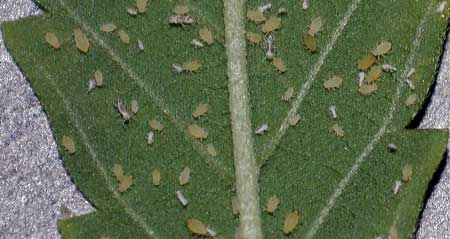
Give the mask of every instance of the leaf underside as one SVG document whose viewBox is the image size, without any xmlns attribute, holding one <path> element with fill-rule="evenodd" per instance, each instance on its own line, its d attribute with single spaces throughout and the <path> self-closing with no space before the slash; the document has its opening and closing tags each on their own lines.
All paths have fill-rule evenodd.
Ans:
<svg viewBox="0 0 450 239">
<path fill-rule="evenodd" d="M 230 118 L 223 8 L 223 2 L 206 0 L 166 1 L 150 1 L 144 14 L 131 16 L 126 11 L 135 1 L 73 0 L 38 0 L 46 13 L 40 16 L 2 24 L 7 46 L 26 75 L 48 114 L 55 137 L 60 145 L 64 135 L 72 136 L 76 145 L 76 153 L 70 154 L 61 146 L 60 151 L 66 167 L 77 186 L 96 207 L 95 213 L 58 222 L 64 238 L 192 238 L 186 225 L 189 218 L 197 218 L 226 238 L 232 238 L 240 220 L 232 214 L 231 199 L 235 195 L 234 184 L 233 148 Z M 281 7 L 288 9 L 287 15 L 282 16 L 282 28 L 274 33 L 276 55 L 282 58 L 288 70 L 281 75 L 265 57 L 265 50 L 259 45 L 247 45 L 251 120 L 253 129 L 267 123 L 270 129 L 265 135 L 254 135 L 254 150 L 257 163 L 261 165 L 259 183 L 262 226 L 265 238 L 283 238 L 283 219 L 291 212 L 299 210 L 301 222 L 290 238 L 364 238 L 387 237 L 390 228 L 395 227 L 401 238 L 412 238 L 426 188 L 446 148 L 447 132 L 434 130 L 409 130 L 405 129 L 422 105 L 432 83 L 442 47 L 448 20 L 435 11 L 441 1 L 391 0 L 365 1 L 359 0 L 311 1 L 309 10 L 303 10 L 299 1 L 272 1 L 272 15 Z M 383 73 L 376 93 L 366 97 L 359 95 L 357 61 L 368 54 L 383 40 L 392 41 L 392 52 L 377 59 L 378 64 L 391 64 L 397 67 L 396 73 Z M 302 42 L 311 20 L 320 15 L 324 21 L 323 31 L 317 34 L 318 51 L 312 55 Z M 167 20 L 178 3 L 186 4 L 197 21 L 194 25 L 170 26 Z M 113 105 L 119 97 L 128 105 L 133 100 L 139 101 L 139 112 L 125 124 Z M 118 183 L 111 171 L 115 164 L 121 164 L 126 175 L 132 175 L 134 180 L 130 190 L 118 192 Z M 198 49 L 189 44 L 203 27 L 207 27 L 215 37 L 213 45 Z M 90 51 L 83 55 L 76 47 L 72 32 L 79 27 L 90 40 Z M 189 62 L 198 60 L 202 66 L 200 72 L 176 74 L 172 70 L 172 64 Z M 129 46 L 123 43 L 116 32 L 110 33 L 100 32 L 100 25 L 113 23 L 128 33 L 131 39 Z M 155 141 L 151 146 L 147 144 L 148 120 L 157 118 L 165 127 L 161 132 L 155 132 Z M 412 181 L 404 183 L 398 195 L 393 192 L 395 181 L 400 180 L 405 163 L 413 167 Z M 87 83 L 97 69 L 103 72 L 104 86 L 88 93 Z M 193 122 L 209 132 L 206 140 L 200 141 L 191 137 L 186 130 Z M 344 79 L 340 89 L 325 90 L 322 84 L 336 74 Z M 267 201 L 274 194 L 281 200 L 278 210 L 272 215 L 263 210 Z M 62 46 L 55 50 L 44 40 L 47 32 L 56 33 Z M 289 112 L 300 113 L 301 119 L 295 127 L 283 127 Z M 190 183 L 180 187 L 178 177 L 185 166 L 192 170 Z M 417 69 L 414 76 L 415 90 L 411 90 L 404 81 L 411 67 Z M 200 103 L 207 103 L 209 108 L 204 116 L 193 118 L 192 113 Z M 182 207 L 174 194 L 179 189 L 189 201 L 188 207 Z M 280 99 L 289 87 L 293 87 L 295 92 L 290 104 Z M 152 185 L 152 172 L 155 168 L 161 172 L 161 186 Z M 411 93 L 418 94 L 418 101 L 409 108 L 403 103 Z M 331 129 L 335 123 L 345 130 L 345 136 L 339 139 Z M 254 23 L 247 22 L 247 30 L 263 35 Z M 214 145 L 218 156 L 207 155 L 207 143 Z M 336 105 L 338 117 L 333 121 L 329 111 L 331 105 Z M 264 2 L 249 0 L 246 4 L 250 10 Z M 135 46 L 139 38 L 146 48 L 142 52 Z M 395 144 L 398 150 L 393 153 L 388 150 L 388 144 Z"/>
</svg>

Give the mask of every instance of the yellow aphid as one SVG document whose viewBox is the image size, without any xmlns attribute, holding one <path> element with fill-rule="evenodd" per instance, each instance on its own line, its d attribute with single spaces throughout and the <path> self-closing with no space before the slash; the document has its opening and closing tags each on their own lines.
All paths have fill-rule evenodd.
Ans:
<svg viewBox="0 0 450 239">
<path fill-rule="evenodd" d="M 207 151 L 210 156 L 215 157 L 217 156 L 217 152 L 215 148 L 212 144 L 208 144 L 207 147 Z"/>
<path fill-rule="evenodd" d="M 199 30 L 199 37 L 201 40 L 209 45 L 212 45 L 214 41 L 213 35 L 212 35 L 211 31 L 207 28 L 203 28 Z"/>
<path fill-rule="evenodd" d="M 193 112 L 192 115 L 195 118 L 200 118 L 198 117 L 202 116 L 208 112 L 208 104 L 200 103 L 202 104 L 199 104 Z"/>
<path fill-rule="evenodd" d="M 323 83 L 323 87 L 328 90 L 334 90 L 340 88 L 341 84 L 342 86 L 343 79 L 339 76 L 333 76 L 333 77 Z"/>
<path fill-rule="evenodd" d="M 188 14 L 190 10 L 188 6 L 186 5 L 177 5 L 174 9 L 174 13 L 176 13 L 178 15 L 184 15 Z"/>
<path fill-rule="evenodd" d="M 382 68 L 376 65 L 372 67 L 368 73 L 367 78 L 367 82 L 370 84 L 380 79 L 381 75 L 382 77 L 383 70 Z"/>
<path fill-rule="evenodd" d="M 405 164 L 402 170 L 402 181 L 406 183 L 410 181 L 413 173 L 413 169 L 411 165 L 409 164 Z"/>
<path fill-rule="evenodd" d="M 283 233 L 286 235 L 293 233 L 300 221 L 299 211 L 295 211 L 290 213 L 285 217 L 283 228 Z"/>
<path fill-rule="evenodd" d="M 301 118 L 299 114 L 296 114 L 292 116 L 288 119 L 288 122 L 290 126 L 294 126 L 297 125 Z"/>
<path fill-rule="evenodd" d="M 64 135 L 62 139 L 62 144 L 66 150 L 67 150 L 69 154 L 74 154 L 76 152 L 75 143 L 71 136 L 66 136 Z"/>
<path fill-rule="evenodd" d="M 370 68 L 372 67 L 376 60 L 376 58 L 371 54 L 370 54 L 365 57 L 359 60 L 358 61 L 358 69 L 362 71 L 366 71 Z"/>
<path fill-rule="evenodd" d="M 88 39 L 86 35 L 79 29 L 75 29 L 74 31 L 75 41 L 77 47 L 81 52 L 86 53 L 89 51 L 90 44 Z"/>
<path fill-rule="evenodd" d="M 179 183 L 181 186 L 185 185 L 189 183 L 191 179 L 191 171 L 189 167 L 184 167 L 183 171 L 180 174 L 178 178 L 179 179 Z"/>
<path fill-rule="evenodd" d="M 262 37 L 258 34 L 251 32 L 247 32 L 246 35 L 247 40 L 251 43 L 254 44 L 258 44 L 262 41 Z"/>
<path fill-rule="evenodd" d="M 374 82 L 373 84 L 363 84 L 360 86 L 358 92 L 359 90 L 360 95 L 364 96 L 368 96 L 377 91 L 377 86 Z"/>
<path fill-rule="evenodd" d="M 131 110 L 135 115 L 139 110 L 139 105 L 137 101 L 136 100 L 132 100 L 131 103 Z"/>
<path fill-rule="evenodd" d="M 159 121 L 155 119 L 153 119 L 149 121 L 149 125 L 151 129 L 158 131 L 162 131 L 164 129 L 164 125 Z"/>
<path fill-rule="evenodd" d="M 197 139 L 203 140 L 207 138 L 208 136 L 208 132 L 204 129 L 196 124 L 193 124 L 188 127 L 188 133 L 193 137 Z"/>
<path fill-rule="evenodd" d="M 267 33 L 272 32 L 281 28 L 281 22 L 282 22 L 281 18 L 273 16 L 271 16 L 261 27 L 261 29 L 263 33 Z"/>
<path fill-rule="evenodd" d="M 56 49 L 59 49 L 60 47 L 60 43 L 56 35 L 52 32 L 47 32 L 45 36 L 47 43 L 51 46 Z"/>
<path fill-rule="evenodd" d="M 275 67 L 280 73 L 284 73 L 287 69 L 285 64 L 284 63 L 281 58 L 277 57 L 275 57 L 272 59 L 272 63 Z"/>
<path fill-rule="evenodd" d="M 187 226 L 189 230 L 192 234 L 200 236 L 204 236 L 208 235 L 207 227 L 204 223 L 197 219 L 189 219 L 187 225 Z"/>
<path fill-rule="evenodd" d="M 321 16 L 314 18 L 311 23 L 309 27 L 308 35 L 315 37 L 317 33 L 323 30 L 323 20 Z"/>
<path fill-rule="evenodd" d="M 200 70 L 201 66 L 200 62 L 196 60 L 194 60 L 194 61 L 186 63 L 185 62 L 182 66 L 183 70 L 187 71 L 192 73 L 197 72 Z"/>
<path fill-rule="evenodd" d="M 120 38 L 123 43 L 128 44 L 130 43 L 130 38 L 128 34 L 123 30 L 119 30 L 119 34 L 118 32 Z"/>
<path fill-rule="evenodd" d="M 119 184 L 118 191 L 120 192 L 124 192 L 128 190 L 131 186 L 133 182 L 133 177 L 128 175 L 126 175 L 122 177 L 122 181 L 121 179 Z"/>
<path fill-rule="evenodd" d="M 341 138 L 344 137 L 345 132 L 344 131 L 342 127 L 335 123 L 332 127 L 332 129 L 336 135 L 337 136 Z"/>
<path fill-rule="evenodd" d="M 117 28 L 117 26 L 115 24 L 111 23 L 106 23 L 108 24 L 103 24 L 100 28 L 101 31 L 106 32 L 112 32 L 116 30 Z"/>
<path fill-rule="evenodd" d="M 232 211 L 233 215 L 238 215 L 240 211 L 240 209 L 239 198 L 237 196 L 233 196 L 232 201 Z"/>
<path fill-rule="evenodd" d="M 277 209 L 280 202 L 279 198 L 275 195 L 274 195 L 270 197 L 268 201 L 267 200 L 266 210 L 269 214 L 273 214 Z"/>
<path fill-rule="evenodd" d="M 101 71 L 97 70 L 96 70 L 94 74 L 94 77 L 96 82 L 96 86 L 98 87 L 102 87 L 103 85 L 103 75 Z"/>
<path fill-rule="evenodd" d="M 148 0 L 136 0 L 136 4 L 138 12 L 142 14 L 143 13 L 146 11 L 147 4 Z"/>
<path fill-rule="evenodd" d="M 123 177 L 124 177 L 124 173 L 123 168 L 120 164 L 115 164 L 113 168 L 112 167 L 112 172 L 113 174 L 119 182 L 122 181 Z"/>
<path fill-rule="evenodd" d="M 152 182 L 155 187 L 156 187 L 160 186 L 161 182 L 161 175 L 159 170 L 158 169 L 154 169 L 156 170 L 153 170 L 152 175 Z"/>
<path fill-rule="evenodd" d="M 391 50 L 392 46 L 392 44 L 388 41 L 382 41 L 372 52 L 373 55 L 376 56 L 382 56 L 386 54 Z"/>
<path fill-rule="evenodd" d="M 266 21 L 266 19 L 262 12 L 261 12 L 257 10 L 248 10 L 247 13 L 247 18 L 251 21 L 257 24 L 259 24 L 265 21 Z"/>
<path fill-rule="evenodd" d="M 285 102 L 290 102 L 291 98 L 292 98 L 294 93 L 294 89 L 293 87 L 289 87 L 286 91 L 284 95 L 282 96 L 282 100 L 287 101 Z"/>
<path fill-rule="evenodd" d="M 312 36 L 308 34 L 303 38 L 303 42 L 304 44 L 311 53 L 315 53 L 318 49 L 318 46 L 315 37 Z"/>
<path fill-rule="evenodd" d="M 408 107 L 410 107 L 415 104 L 418 98 L 417 94 L 412 94 L 410 95 L 409 95 L 405 101 L 405 105 Z"/>
</svg>

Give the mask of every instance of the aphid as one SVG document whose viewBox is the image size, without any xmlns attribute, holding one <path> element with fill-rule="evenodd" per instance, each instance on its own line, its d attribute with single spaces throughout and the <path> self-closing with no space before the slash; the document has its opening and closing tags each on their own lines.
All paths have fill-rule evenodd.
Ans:
<svg viewBox="0 0 450 239">
<path fill-rule="evenodd" d="M 358 92 L 359 90 L 360 95 L 364 96 L 368 96 L 377 91 L 377 86 L 374 82 L 373 84 L 364 84 L 360 86 Z"/>
<path fill-rule="evenodd" d="M 136 16 L 138 13 L 138 9 L 134 7 L 128 7 L 127 10 L 128 14 L 132 16 Z"/>
<path fill-rule="evenodd" d="M 402 181 L 405 183 L 409 182 L 411 179 L 413 173 L 413 169 L 411 165 L 409 164 L 405 164 L 402 170 Z"/>
<path fill-rule="evenodd" d="M 188 6 L 186 5 L 177 5 L 174 9 L 174 13 L 176 13 L 178 15 L 184 15 L 188 14 L 190 10 Z"/>
<path fill-rule="evenodd" d="M 217 156 L 217 152 L 215 148 L 212 144 L 208 144 L 207 147 L 207 151 L 210 156 L 215 157 Z"/>
<path fill-rule="evenodd" d="M 392 65 L 388 64 L 384 64 L 383 63 L 382 68 L 385 72 L 392 73 L 397 71 L 397 68 Z"/>
<path fill-rule="evenodd" d="M 399 237 L 397 229 L 395 226 L 396 225 L 392 225 L 390 229 L 389 230 L 389 234 L 388 239 L 399 239 Z"/>
<path fill-rule="evenodd" d="M 120 180 L 118 190 L 120 192 L 124 192 L 128 190 L 131 186 L 133 183 L 133 177 L 128 175 L 124 175 L 122 178 L 122 180 Z"/>
<path fill-rule="evenodd" d="M 287 70 L 286 66 L 280 57 L 275 57 L 272 59 L 272 63 L 278 71 L 278 72 L 283 73 Z"/>
<path fill-rule="evenodd" d="M 296 114 L 294 115 L 290 117 L 289 116 L 288 122 L 290 126 L 294 126 L 297 125 L 301 118 L 299 114 Z"/>
<path fill-rule="evenodd" d="M 370 84 L 379 80 L 382 75 L 383 69 L 378 66 L 374 65 L 370 70 L 367 75 L 367 82 Z"/>
<path fill-rule="evenodd" d="M 182 73 L 184 71 L 183 66 L 182 66 L 179 64 L 172 64 L 172 70 L 177 73 Z"/>
<path fill-rule="evenodd" d="M 358 82 L 358 86 L 362 87 L 361 86 L 365 83 L 365 72 L 361 72 L 363 71 L 359 72 Z"/>
<path fill-rule="evenodd" d="M 170 25 L 189 25 L 194 23 L 195 21 L 193 17 L 189 15 L 174 15 L 169 17 L 168 21 Z"/>
<path fill-rule="evenodd" d="M 184 167 L 183 171 L 180 174 L 178 178 L 179 179 L 179 183 L 181 186 L 185 185 L 189 183 L 191 179 L 191 171 L 189 167 Z"/>
<path fill-rule="evenodd" d="M 261 27 L 261 29 L 263 33 L 267 33 L 272 32 L 281 28 L 281 22 L 282 22 L 281 18 L 273 16 L 271 16 Z"/>
<path fill-rule="evenodd" d="M 294 89 L 293 87 L 289 87 L 285 93 L 282 97 L 282 101 L 283 100 L 287 102 L 290 102 L 291 98 L 292 98 L 294 93 Z"/>
<path fill-rule="evenodd" d="M 232 201 L 232 211 L 233 215 L 238 215 L 240 211 L 240 209 L 239 198 L 237 196 L 233 196 Z"/>
<path fill-rule="evenodd" d="M 78 28 L 74 30 L 75 42 L 78 49 L 83 53 L 87 53 L 89 50 L 90 44 L 88 39 L 86 35 Z"/>
<path fill-rule="evenodd" d="M 186 71 L 191 72 L 189 73 L 199 72 L 199 71 L 201 67 L 201 65 L 199 61 L 195 60 L 194 61 L 186 63 L 183 64 L 182 67 L 183 70 Z"/>
<path fill-rule="evenodd" d="M 199 40 L 195 38 L 193 40 L 192 38 L 191 44 L 196 47 L 199 48 L 205 47 L 204 46 L 204 44 Z"/>
<path fill-rule="evenodd" d="M 123 179 L 124 174 L 123 167 L 119 164 L 115 164 L 112 169 L 113 174 L 119 182 L 120 181 Z"/>
<path fill-rule="evenodd" d="M 370 68 L 372 67 L 376 60 L 376 58 L 371 54 L 370 54 L 358 60 L 357 64 L 360 71 L 366 71 Z"/>
<path fill-rule="evenodd" d="M 116 105 L 115 105 L 118 111 L 122 117 L 125 122 L 128 122 L 130 120 L 131 116 L 127 109 L 126 108 L 125 104 L 119 99 L 118 98 Z"/>
<path fill-rule="evenodd" d="M 389 145 L 388 143 L 388 148 L 389 152 L 393 153 L 397 151 L 397 146 L 395 144 L 391 143 Z"/>
<path fill-rule="evenodd" d="M 410 95 L 409 95 L 405 101 L 405 105 L 408 107 L 410 107 L 415 104 L 418 98 L 417 94 L 412 94 Z"/>
<path fill-rule="evenodd" d="M 207 29 L 206 27 L 199 30 L 199 37 L 201 40 L 209 45 L 212 45 L 214 41 L 214 38 L 211 32 L 208 28 Z"/>
<path fill-rule="evenodd" d="M 100 28 L 101 31 L 106 32 L 112 32 L 116 30 L 117 28 L 117 26 L 115 24 L 111 23 L 105 23 L 107 24 L 103 24 Z"/>
<path fill-rule="evenodd" d="M 92 79 L 88 81 L 88 93 L 89 93 L 96 88 L 96 80 L 94 79 Z"/>
<path fill-rule="evenodd" d="M 94 77 L 96 84 L 97 87 L 102 87 L 103 85 L 103 74 L 100 70 L 96 70 L 94 74 Z"/>
<path fill-rule="evenodd" d="M 272 34 L 268 34 L 266 38 L 265 36 L 266 50 L 266 58 L 270 60 L 273 59 L 274 55 L 274 51 L 273 53 L 274 47 L 274 38 Z"/>
<path fill-rule="evenodd" d="M 195 138 L 195 139 L 204 140 L 208 137 L 208 133 L 207 131 L 196 124 L 191 124 L 193 125 L 188 126 L 188 132 L 191 136 Z"/>
<path fill-rule="evenodd" d="M 59 49 L 60 47 L 60 43 L 56 35 L 52 32 L 47 32 L 45 36 L 45 38 L 47 42 L 51 46 L 56 49 Z"/>
<path fill-rule="evenodd" d="M 247 32 L 246 35 L 247 40 L 252 44 L 258 44 L 262 41 L 262 37 L 258 34 L 251 32 Z"/>
<path fill-rule="evenodd" d="M 406 83 L 407 83 L 409 88 L 412 90 L 416 89 L 415 88 L 414 82 L 410 79 L 406 79 Z"/>
<path fill-rule="evenodd" d="M 395 195 L 399 193 L 401 189 L 402 183 L 400 180 L 396 180 L 394 184 L 393 190 L 394 194 Z"/>
<path fill-rule="evenodd" d="M 331 105 L 329 108 L 329 110 L 331 114 L 333 120 L 336 120 L 337 118 L 336 106 L 335 105 Z"/>
<path fill-rule="evenodd" d="M 282 7 L 283 8 L 279 8 L 276 14 L 279 15 L 285 15 L 289 12 L 288 11 L 286 8 Z"/>
<path fill-rule="evenodd" d="M 74 154 L 76 152 L 75 143 L 72 137 L 64 135 L 62 138 L 62 144 L 66 150 L 70 154 Z"/>
<path fill-rule="evenodd" d="M 131 112 L 132 110 L 133 114 L 136 114 L 139 110 L 139 105 L 137 101 L 136 100 L 132 100 L 131 103 Z"/>
<path fill-rule="evenodd" d="M 299 211 L 295 211 L 290 213 L 285 217 L 283 228 L 283 233 L 286 235 L 293 233 L 300 221 Z"/>
<path fill-rule="evenodd" d="M 200 103 L 192 113 L 192 116 L 195 118 L 200 118 L 198 117 L 202 116 L 208 112 L 208 104 Z"/>
<path fill-rule="evenodd" d="M 317 33 L 318 33 L 323 30 L 323 20 L 321 16 L 317 16 L 319 17 L 314 18 L 311 23 L 309 27 L 308 35 L 315 37 Z"/>
<path fill-rule="evenodd" d="M 160 186 L 161 182 L 161 175 L 159 170 L 158 169 L 154 169 L 156 170 L 153 170 L 152 175 L 152 182 L 155 187 L 156 187 Z"/>
<path fill-rule="evenodd" d="M 150 130 L 148 134 L 147 135 L 147 143 L 148 145 L 152 145 L 153 144 L 155 139 L 154 140 L 155 136 L 154 132 Z"/>
<path fill-rule="evenodd" d="M 177 198 L 180 203 L 183 207 L 186 207 L 187 206 L 189 202 L 187 198 L 185 197 L 184 196 L 181 192 L 182 191 L 177 190 L 176 193 Z"/>
<path fill-rule="evenodd" d="M 382 41 L 372 52 L 373 55 L 378 57 L 387 54 L 390 50 L 391 52 L 392 45 L 389 41 Z"/>
<path fill-rule="evenodd" d="M 280 202 L 279 198 L 275 195 L 272 195 L 267 202 L 266 207 L 266 211 L 270 214 L 274 214 L 274 213 L 277 209 Z"/>
<path fill-rule="evenodd" d="M 139 39 L 138 38 L 136 45 L 137 48 L 142 51 L 145 49 L 143 42 Z"/>
<path fill-rule="evenodd" d="M 208 231 L 206 226 L 200 220 L 196 219 L 189 219 L 187 225 L 188 228 L 191 233 L 195 235 L 204 236 L 208 235 Z"/>
<path fill-rule="evenodd" d="M 436 9 L 437 13 L 438 13 L 442 14 L 447 6 L 447 1 L 442 1 L 438 6 L 437 11 Z"/>
<path fill-rule="evenodd" d="M 137 9 L 140 14 L 145 13 L 148 0 L 136 0 L 136 3 Z"/>
<path fill-rule="evenodd" d="M 213 229 L 208 226 L 207 228 L 207 232 L 210 237 L 216 237 L 217 236 L 217 232 Z"/>
<path fill-rule="evenodd" d="M 123 30 L 119 30 L 119 32 L 118 33 L 120 38 L 123 43 L 128 44 L 130 43 L 130 38 L 128 34 Z"/>
<path fill-rule="evenodd" d="M 345 132 L 344 132 L 343 128 L 336 123 L 334 125 L 333 123 L 332 129 L 336 135 L 337 136 L 340 138 L 344 137 Z"/>
<path fill-rule="evenodd" d="M 262 135 L 266 133 L 267 131 L 268 133 L 269 128 L 268 124 L 263 124 L 255 130 L 255 134 L 260 135 Z"/>
<path fill-rule="evenodd" d="M 159 121 L 157 119 L 153 119 L 149 121 L 149 124 L 150 128 L 159 132 L 163 130 L 164 129 L 164 125 Z"/>
<path fill-rule="evenodd" d="M 406 77 L 407 79 L 411 79 L 414 75 L 416 73 L 416 69 L 415 68 L 411 68 L 408 72 Z"/>
<path fill-rule="evenodd" d="M 248 19 L 256 24 L 259 24 L 265 21 L 266 21 L 266 19 L 262 12 L 261 12 L 257 10 L 248 10 L 246 15 Z"/>
<path fill-rule="evenodd" d="M 303 10 L 307 10 L 309 7 L 309 0 L 303 0 L 303 2 L 302 6 Z"/>
<path fill-rule="evenodd" d="M 312 36 L 308 34 L 303 38 L 303 42 L 304 44 L 311 53 L 315 53 L 318 49 L 318 46 L 315 37 Z"/>
<path fill-rule="evenodd" d="M 264 4 L 258 7 L 258 12 L 259 10 L 262 14 L 263 13 L 270 10 L 272 8 L 272 4 L 271 3 L 267 3 L 265 4 Z"/>
<path fill-rule="evenodd" d="M 334 90 L 340 88 L 342 84 L 343 80 L 340 76 L 337 76 L 335 75 L 328 80 L 323 83 L 323 87 L 328 90 Z"/>
</svg>

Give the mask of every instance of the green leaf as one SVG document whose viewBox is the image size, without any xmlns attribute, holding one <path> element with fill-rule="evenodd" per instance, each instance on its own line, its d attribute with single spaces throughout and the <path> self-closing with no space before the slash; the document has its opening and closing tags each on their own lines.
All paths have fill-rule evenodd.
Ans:
<svg viewBox="0 0 450 239">
<path fill-rule="evenodd" d="M 66 167 L 77 186 L 97 209 L 94 213 L 58 222 L 63 238 L 188 238 L 193 236 L 187 227 L 188 219 L 196 223 L 194 232 L 204 232 L 203 223 L 225 238 L 233 238 L 238 225 L 243 238 L 283 238 L 283 224 L 288 213 L 295 219 L 288 229 L 291 238 L 385 238 L 395 230 L 401 238 L 412 238 L 427 186 L 446 148 L 447 132 L 434 130 L 414 130 L 405 128 L 420 108 L 433 81 L 446 30 L 448 9 L 441 13 L 437 11 L 441 1 L 342 0 L 338 1 L 311 0 L 309 9 L 303 10 L 300 1 L 274 1 L 265 19 L 283 7 L 289 12 L 281 16 L 281 28 L 273 33 L 277 68 L 266 59 L 264 43 L 246 46 L 244 29 L 262 35 L 260 26 L 245 19 L 247 9 L 255 9 L 264 2 L 253 0 L 224 0 L 151 1 L 134 16 L 127 13 L 127 8 L 135 6 L 135 1 L 77 0 L 38 0 L 45 12 L 42 16 L 2 24 L 7 46 L 26 75 L 47 112 Z M 383 40 L 393 44 L 388 54 L 376 58 L 376 65 L 391 64 L 397 68 L 396 72 L 383 74 L 377 82 L 377 92 L 363 97 L 358 91 L 358 60 L 368 56 Z M 178 3 L 189 7 L 195 23 L 181 26 L 169 25 L 169 19 Z M 319 16 L 323 21 L 323 27 L 308 38 L 308 44 L 318 44 L 314 54 L 303 43 L 312 20 Z M 197 49 L 189 43 L 206 27 L 215 39 Z M 86 54 L 76 47 L 74 29 L 80 29 L 90 42 Z M 411 181 L 403 182 L 397 194 L 393 189 L 406 164 L 412 167 Z M 103 85 L 88 92 L 88 82 L 95 77 L 95 71 L 102 71 Z M 281 203 L 273 214 L 264 211 L 267 202 L 275 194 Z M 174 73 L 171 65 L 199 62 L 191 65 L 192 72 Z M 126 106 L 131 118 L 125 121 L 115 107 L 119 98 Z M 76 152 L 67 152 L 62 142 L 64 136 L 73 138 Z M 181 185 L 178 177 L 186 166 L 192 171 L 187 184 Z M 322 84 L 335 76 L 342 78 L 342 82 L 331 87 L 328 91 Z M 239 196 L 240 215 L 234 217 L 231 202 L 234 196 Z M 192 114 L 201 103 L 209 105 L 203 115 Z M 289 86 L 295 89 L 289 103 L 282 99 Z M 107 32 L 101 31 L 101 26 L 111 22 L 118 28 Z M 177 190 L 190 202 L 184 208 L 177 198 Z M 409 79 L 414 81 L 415 89 L 410 89 L 406 81 L 412 68 L 416 71 Z M 257 136 L 254 131 L 266 123 L 269 131 Z M 159 169 L 161 180 L 159 186 L 154 185 L 153 173 Z M 413 93 L 418 100 L 407 107 L 404 101 Z M 132 100 L 138 101 L 137 114 L 130 114 Z M 329 107 L 336 106 L 337 118 L 333 120 Z M 46 33 L 54 33 L 58 41 L 51 35 L 52 45 L 46 41 Z M 129 45 L 122 42 L 125 32 L 130 38 Z M 153 130 L 153 143 L 149 145 L 147 136 Z M 144 51 L 135 46 L 139 40 L 143 43 Z M 333 130 L 343 130 L 338 137 Z M 392 143 L 398 150 L 388 150 Z"/>
</svg>

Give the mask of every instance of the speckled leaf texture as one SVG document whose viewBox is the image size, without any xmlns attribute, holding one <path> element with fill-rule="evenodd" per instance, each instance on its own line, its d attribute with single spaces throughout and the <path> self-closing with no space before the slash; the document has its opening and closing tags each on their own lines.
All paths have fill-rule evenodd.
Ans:
<svg viewBox="0 0 450 239">
<path fill-rule="evenodd" d="M 444 153 L 447 141 L 447 131 L 405 129 L 423 105 L 435 76 L 446 32 L 448 8 L 437 12 L 442 1 L 392 0 L 311 0 L 307 11 L 302 8 L 302 1 L 286 0 L 272 1 L 272 9 L 265 13 L 267 19 L 284 6 L 288 14 L 278 16 L 282 19 L 281 28 L 274 32 L 275 55 L 281 58 L 287 70 L 281 74 L 265 57 L 264 45 L 241 44 L 239 50 L 230 46 L 226 29 L 233 31 L 233 25 L 229 25 L 224 7 L 242 4 L 233 12 L 244 17 L 247 9 L 254 9 L 266 2 L 251 0 L 150 0 L 144 13 L 133 16 L 126 11 L 137 3 L 129 0 L 37 0 L 44 11 L 43 15 L 3 24 L 6 43 L 13 56 L 30 81 L 47 114 L 66 167 L 77 187 L 97 209 L 94 213 L 58 222 L 63 238 L 193 238 L 186 224 L 190 218 L 199 220 L 225 238 L 233 238 L 241 220 L 248 220 L 240 238 L 385 238 L 398 232 L 398 238 L 413 238 L 427 187 Z M 259 184 L 253 186 L 259 200 L 242 202 L 241 205 L 257 206 L 256 220 L 232 215 L 232 197 L 244 192 L 236 189 L 236 172 L 245 172 L 249 169 L 234 167 L 237 147 L 251 153 Z M 377 59 L 377 64 L 391 64 L 398 69 L 393 73 L 384 73 L 377 82 L 378 90 L 369 96 L 359 95 L 357 61 L 367 55 L 383 40 L 393 43 L 391 51 Z M 270 127 L 266 134 L 247 134 L 249 145 L 233 145 L 239 133 L 233 126 L 231 111 L 239 112 L 238 105 L 228 103 L 247 100 L 252 131 L 265 123 Z M 235 99 L 230 93 L 229 78 L 236 69 L 248 74 L 248 99 Z M 176 27 L 167 21 L 176 5 L 181 3 L 187 5 L 196 22 Z M 316 34 L 317 52 L 311 54 L 303 43 L 312 19 L 318 16 L 323 18 L 323 31 Z M 139 103 L 139 110 L 126 124 L 113 105 L 120 98 L 128 107 L 134 99 Z M 118 182 L 112 172 L 115 163 L 122 165 L 124 173 L 133 177 L 133 183 L 126 192 L 118 192 Z M 204 26 L 213 34 L 214 43 L 196 49 L 190 42 Z M 283 223 L 287 214 L 299 211 L 300 222 L 290 235 L 283 235 Z M 89 51 L 85 54 L 77 50 L 73 33 L 78 27 L 89 39 Z M 172 64 L 185 64 L 196 60 L 202 65 L 198 72 L 174 73 Z M 165 127 L 162 131 L 154 131 L 153 145 L 146 144 L 150 119 L 158 119 Z M 402 169 L 408 163 L 413 169 L 411 180 L 403 183 L 398 194 L 394 193 L 395 182 L 402 179 Z M 88 81 L 93 79 L 96 69 L 103 72 L 103 86 L 88 93 Z M 187 128 L 194 123 L 207 131 L 207 138 L 202 141 L 189 135 Z M 238 50 L 245 52 L 247 62 L 234 70 L 230 57 Z M 325 90 L 322 83 L 336 75 L 342 77 L 343 83 L 338 89 Z M 268 199 L 274 194 L 281 200 L 273 215 L 264 211 Z M 76 152 L 70 155 L 61 144 L 64 135 L 74 138 Z M 191 168 L 191 181 L 181 187 L 177 178 L 185 166 Z M 260 27 L 242 17 L 234 22 L 245 24 L 245 29 L 262 35 Z M 54 32 L 61 45 L 59 49 L 52 48 L 45 40 L 46 32 Z M 198 118 L 193 118 L 192 113 L 200 103 L 208 104 L 208 112 Z M 114 23 L 118 29 L 110 33 L 99 31 L 105 23 Z M 405 81 L 411 68 L 415 69 L 413 91 Z M 417 94 L 418 100 L 413 106 L 405 107 L 405 100 L 410 94 Z M 130 44 L 124 44 L 118 36 L 118 30 L 124 30 L 130 36 Z M 290 86 L 295 89 L 291 102 L 282 101 L 282 97 Z M 157 188 L 152 182 L 152 171 L 160 170 L 161 182 Z M 184 208 L 176 198 L 177 189 L 188 199 L 189 204 Z M 337 137 L 332 128 L 336 124 L 344 130 L 344 137 Z M 289 126 L 289 118 L 299 113 L 300 120 L 295 126 Z M 261 226 L 262 235 L 250 235 L 253 220 L 255 228 Z M 331 104 L 336 106 L 337 118 L 333 119 L 329 111 Z M 209 143 L 216 149 L 217 156 L 208 155 Z M 139 38 L 146 48 L 142 51 L 135 46 Z M 396 144 L 396 152 L 388 151 L 388 144 Z"/>
</svg>

